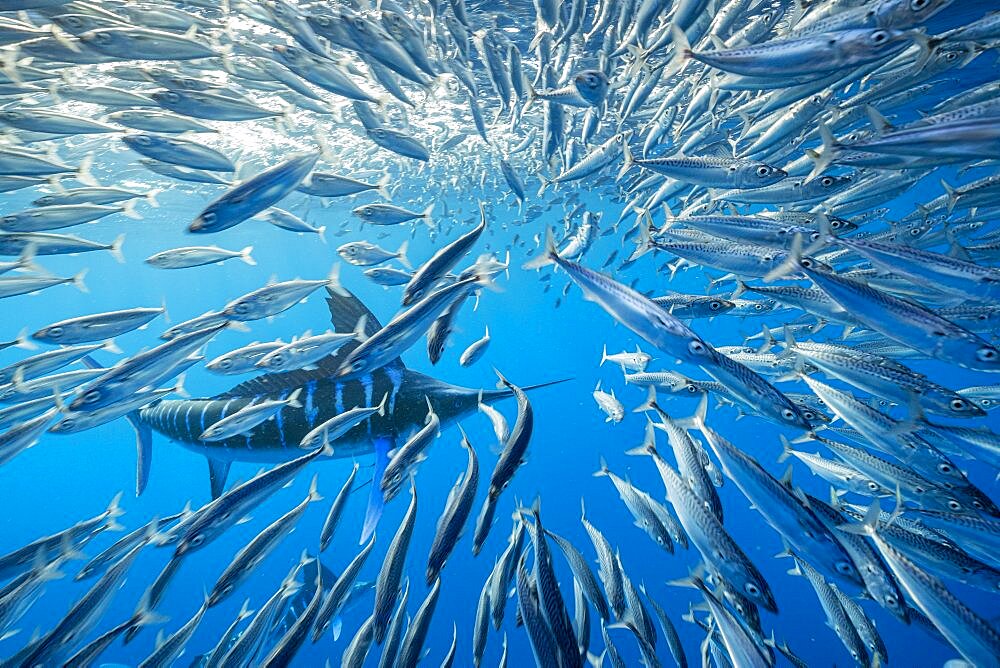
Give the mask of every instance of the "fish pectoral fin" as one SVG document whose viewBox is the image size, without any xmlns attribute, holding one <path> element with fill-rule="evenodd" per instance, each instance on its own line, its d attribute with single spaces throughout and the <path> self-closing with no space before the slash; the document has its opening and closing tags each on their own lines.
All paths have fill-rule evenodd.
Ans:
<svg viewBox="0 0 1000 668">
<path fill-rule="evenodd" d="M 232 462 L 210 458 L 206 458 L 208 464 L 212 498 L 216 499 L 224 492 L 229 471 Z"/>
<path fill-rule="evenodd" d="M 383 512 L 385 501 L 380 482 L 390 459 L 389 454 L 395 447 L 395 439 L 391 437 L 377 437 L 372 441 L 375 458 L 372 482 L 361 536 L 359 541 L 362 545 L 366 543 L 374 531 Z"/>
<path fill-rule="evenodd" d="M 135 431 L 136 437 L 136 496 L 141 496 L 147 485 L 151 466 L 152 454 L 152 431 L 150 426 L 142 421 L 138 412 L 135 411 L 126 415 L 126 418 Z"/>
</svg>

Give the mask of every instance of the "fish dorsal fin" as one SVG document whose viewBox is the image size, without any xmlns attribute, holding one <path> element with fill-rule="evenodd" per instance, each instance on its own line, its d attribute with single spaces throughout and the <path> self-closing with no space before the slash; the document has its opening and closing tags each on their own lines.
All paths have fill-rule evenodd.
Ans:
<svg viewBox="0 0 1000 668">
<path fill-rule="evenodd" d="M 365 317 L 364 335 L 369 337 L 383 327 L 375 315 L 355 296 L 342 286 L 340 289 L 347 295 L 341 295 L 327 287 L 328 296 L 326 300 L 331 314 L 331 323 L 337 333 L 353 333 L 361 317 Z"/>
<path fill-rule="evenodd" d="M 312 381 L 328 379 L 331 373 L 322 369 L 314 370 L 296 370 L 262 375 L 239 384 L 222 394 L 218 395 L 216 399 L 264 395 L 275 395 L 287 390 L 292 390 L 300 388 Z M 326 358 L 319 363 L 320 364 L 330 358 Z"/>
</svg>

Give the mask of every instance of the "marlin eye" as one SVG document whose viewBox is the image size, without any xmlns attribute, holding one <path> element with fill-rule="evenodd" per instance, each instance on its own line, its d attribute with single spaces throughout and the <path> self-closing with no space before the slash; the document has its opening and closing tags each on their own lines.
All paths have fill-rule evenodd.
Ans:
<svg viewBox="0 0 1000 668">
<path fill-rule="evenodd" d="M 825 187 L 829 187 L 833 185 L 834 181 L 832 177 L 823 177 L 821 180 L 821 184 Z"/>
<path fill-rule="evenodd" d="M 948 501 L 948 508 L 954 511 L 958 511 L 962 509 L 961 504 L 957 501 L 952 499 Z"/>
<path fill-rule="evenodd" d="M 93 403 L 97 401 L 101 398 L 101 393 L 97 390 L 92 390 L 84 394 L 83 399 L 84 403 Z"/>
<path fill-rule="evenodd" d="M 871 38 L 872 42 L 876 44 L 880 44 L 885 42 L 889 36 L 887 32 L 882 30 L 872 32 Z"/>
<path fill-rule="evenodd" d="M 813 261 L 809 258 L 802 258 L 800 261 L 800 265 L 805 268 L 811 268 L 815 265 L 813 265 Z"/>
<path fill-rule="evenodd" d="M 205 536 L 202 534 L 198 534 L 192 538 L 189 542 L 192 546 L 197 547 L 203 544 L 205 540 Z"/>
<path fill-rule="evenodd" d="M 755 597 L 759 596 L 760 590 L 758 586 L 751 582 L 747 582 L 744 587 L 745 590 L 750 596 Z"/>
<path fill-rule="evenodd" d="M 949 474 L 953 472 L 951 465 L 945 462 L 941 463 L 937 467 L 940 472 L 945 474 Z"/>
<path fill-rule="evenodd" d="M 771 169 L 765 166 L 761 166 L 757 168 L 757 174 L 762 177 L 764 177 L 770 174 Z"/>
<path fill-rule="evenodd" d="M 910 5 L 911 9 L 919 11 L 926 7 L 928 3 L 927 0 L 911 0 Z"/>
<path fill-rule="evenodd" d="M 878 484 L 873 481 L 869 481 L 867 484 L 868 489 L 874 492 L 878 491 L 879 487 Z"/>
<path fill-rule="evenodd" d="M 977 358 L 981 361 L 988 362 L 996 361 L 998 353 L 996 349 L 991 347 L 983 347 L 976 351 Z"/>
<path fill-rule="evenodd" d="M 961 399 L 953 399 L 950 404 L 952 410 L 959 411 L 966 409 L 966 402 Z"/>
<path fill-rule="evenodd" d="M 844 575 L 848 575 L 854 572 L 854 568 L 850 563 L 842 561 L 838 561 L 835 567 L 838 572 Z"/>
<path fill-rule="evenodd" d="M 693 353 L 698 355 L 703 354 L 706 350 L 705 345 L 701 341 L 695 340 L 689 341 L 688 347 L 689 351 Z"/>
<path fill-rule="evenodd" d="M 46 333 L 47 338 L 60 338 L 63 334 L 63 327 L 51 327 Z"/>
<path fill-rule="evenodd" d="M 795 415 L 794 411 L 787 408 L 782 410 L 781 414 L 784 419 L 789 420 L 794 419 Z"/>
<path fill-rule="evenodd" d="M 717 302 L 718 301 L 714 301 L 710 303 L 710 306 L 711 310 L 717 310 L 722 307 L 721 303 Z"/>
</svg>

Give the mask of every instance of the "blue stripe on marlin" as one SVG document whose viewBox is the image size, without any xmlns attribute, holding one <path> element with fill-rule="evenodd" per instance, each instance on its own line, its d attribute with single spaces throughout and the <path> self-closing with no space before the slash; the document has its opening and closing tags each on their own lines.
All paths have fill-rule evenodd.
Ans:
<svg viewBox="0 0 1000 668">
<path fill-rule="evenodd" d="M 306 385 L 306 400 L 304 406 L 306 416 L 310 429 L 314 427 L 316 418 L 320 409 L 314 405 L 313 399 L 316 387 L 316 381 L 309 381 Z"/>
<path fill-rule="evenodd" d="M 288 447 L 285 439 L 285 433 L 283 425 L 283 416 L 284 408 L 280 409 L 275 416 L 277 431 L 280 438 L 280 444 L 283 450 Z M 279 400 L 284 401 L 287 397 L 289 393 L 286 391 L 279 394 Z"/>
<path fill-rule="evenodd" d="M 315 424 L 343 412 L 344 407 L 371 406 L 374 399 L 388 395 L 386 415 L 374 414 L 334 442 L 334 459 L 374 454 L 377 442 L 384 457 L 398 439 L 424 425 L 428 399 L 444 425 L 478 410 L 479 399 L 488 404 L 512 395 L 508 389 L 484 390 L 455 386 L 406 368 L 398 358 L 360 380 L 339 380 L 335 374 L 352 347 L 349 343 L 332 356 L 319 361 L 313 370 L 299 370 L 266 374 L 242 383 L 222 394 L 208 398 L 162 400 L 127 416 L 137 433 L 137 448 L 141 465 L 137 470 L 137 494 L 146 487 L 151 453 L 151 428 L 189 449 L 207 457 L 213 499 L 222 493 L 231 463 L 235 461 L 277 463 L 288 461 L 303 454 L 297 445 Z M 183 423 L 161 419 L 167 413 L 191 415 L 192 410 L 209 425 L 257 400 L 282 398 L 298 388 L 308 388 L 311 400 L 299 407 L 288 406 L 281 411 L 281 419 L 265 421 L 247 434 L 216 442 L 201 442 L 188 417 Z M 337 332 L 352 332 L 362 314 L 366 317 L 366 336 L 382 328 L 375 316 L 355 297 L 346 291 L 343 296 L 328 289 L 332 324 Z"/>
<path fill-rule="evenodd" d="M 363 388 L 365 401 L 362 407 L 369 408 L 373 406 L 373 379 L 371 374 L 366 374 L 359 379 Z M 365 421 L 368 427 L 368 437 L 372 436 L 371 419 Z"/>
</svg>

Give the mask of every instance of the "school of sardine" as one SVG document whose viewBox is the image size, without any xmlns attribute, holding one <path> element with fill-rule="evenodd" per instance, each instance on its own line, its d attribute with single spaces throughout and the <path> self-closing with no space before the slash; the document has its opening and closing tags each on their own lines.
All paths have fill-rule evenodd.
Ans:
<svg viewBox="0 0 1000 668">
<path fill-rule="evenodd" d="M 326 520 L 274 591 L 248 600 L 214 645 L 187 652 L 197 666 L 286 666 L 309 641 L 343 666 L 414 666 L 428 655 L 443 665 L 482 665 L 486 645 L 528 648 L 538 667 L 626 666 L 619 647 L 631 643 L 644 665 L 763 667 L 796 664 L 797 621 L 781 616 L 785 600 L 754 563 L 761 556 L 731 535 L 719 490 L 726 478 L 781 540 L 790 578 L 807 582 L 832 634 L 857 666 L 886 666 L 894 647 L 888 625 L 909 624 L 951 646 L 954 666 L 1000 667 L 1000 508 L 994 500 L 1000 436 L 983 423 L 1000 396 L 988 373 L 1000 372 L 1000 76 L 1000 12 L 974 0 L 375 0 L 0 0 L 0 193 L 31 192 L 30 208 L 0 207 L 0 300 L 8 362 L 0 370 L 0 466 L 44 439 L 126 419 L 136 431 L 136 495 L 150 481 L 153 432 L 207 457 L 212 500 L 131 523 L 120 492 L 103 513 L 0 555 L 0 666 L 91 666 L 115 643 L 148 643 L 144 666 L 175 666 L 204 618 L 229 596 L 244 598 L 258 566 L 319 506 Z M 662 478 L 663 489 L 643 489 L 595 453 L 587 453 L 636 526 L 665 553 L 690 555 L 690 576 L 658 588 L 634 578 L 581 499 L 581 524 L 591 544 L 576 544 L 534 503 L 504 492 L 527 461 L 534 423 L 531 391 L 562 380 L 496 377 L 496 389 L 458 387 L 407 368 L 401 355 L 441 360 L 466 314 L 482 301 L 517 300 L 498 288 L 513 271 L 533 272 L 560 304 L 582 296 L 646 344 L 593 351 L 560 341 L 566 352 L 623 375 L 618 385 L 582 378 L 607 423 L 606 445 Z M 53 321 L 32 333 L 18 316 L 25 295 L 44 290 L 115 290 L 87 268 L 91 251 L 167 271 L 235 261 L 257 268 L 253 246 L 227 248 L 225 229 L 264 222 L 322 245 L 339 237 L 327 277 L 265 279 L 250 293 L 204 303 L 201 316 L 167 322 L 167 299 Z M 243 546 L 212 583 L 176 577 L 185 564 L 296 478 L 313 478 L 307 494 Z M 128 227 L 165 197 L 207 195 L 176 232 L 176 244 L 144 259 L 127 254 Z M 331 321 L 275 340 L 253 340 L 254 322 L 282 314 L 315 293 L 327 299 Z M 420 463 L 449 447 L 466 460 L 442 508 L 425 509 Z M 123 620 L 104 614 L 143 551 L 160 551 L 166 564 Z M 66 573 L 80 584 L 76 603 L 33 634 L 18 623 Z M 722 426 L 714 414 L 727 408 L 780 429 L 780 442 L 747 448 L 747 432 Z M 368 279 L 400 301 L 385 324 L 345 286 Z M 182 383 L 188 368 L 243 380 L 226 393 L 200 398 Z M 187 619 L 170 622 L 157 611 L 167 587 L 184 587 L 201 602 Z M 408 246 L 382 248 L 386 226 L 433 240 L 434 254 L 418 265 Z M 487 324 L 454 353 L 459 365 L 484 367 L 493 335 Z M 440 591 L 462 585 L 472 625 L 434 615 Z M 448 581 L 448 563 L 474 558 L 495 563 L 485 584 Z M 235 129 L 248 126 L 280 140 L 265 157 L 243 155 Z M 360 542 L 339 530 L 350 495 L 368 495 Z M 319 486 L 314 461 L 359 458 L 346 479 Z M 225 329 L 246 332 L 246 345 L 205 360 L 204 346 Z M 445 429 L 477 412 L 488 420 L 495 444 Z M 977 386 L 953 387 L 947 374 L 917 371 L 926 360 L 982 376 Z M 124 351 L 114 339 L 139 329 L 161 332 L 154 346 Z M 719 340 L 708 323 L 717 318 L 742 321 L 746 340 Z M 827 484 L 823 499 L 796 486 L 790 463 Z M 321 564 L 320 554 L 334 544 L 351 558 L 338 575 Z M 687 290 L 640 290 L 647 276 L 684 279 Z M 622 420 L 646 425 L 640 445 L 614 439 Z M 230 486 L 231 463 L 262 462 L 260 474 Z M 77 272 L 54 276 L 44 266 L 56 254 L 75 257 Z M 315 215 L 338 198 L 352 198 L 347 221 Z M 967 603 L 961 584 L 991 593 L 992 611 Z M 431 626 L 452 627 L 452 646 L 426 646 Z M 379 522 L 385 503 L 407 507 L 398 527 Z M 130 165 L 127 179 L 101 167 L 111 152 Z M 689 600 L 690 614 L 671 619 L 664 598 Z M 410 549 L 415 531 L 434 535 L 427 556 Z M 87 238 L 93 222 L 118 230 L 108 242 Z M 400 181 L 422 182 L 423 198 L 399 197 Z M 891 218 L 887 205 L 905 194 L 918 204 Z M 491 531 L 510 534 L 499 553 L 483 550 Z M 609 257 L 594 257 L 595 242 L 607 236 L 618 243 Z M 407 563 L 425 560 L 425 583 L 407 576 Z M 103 552 L 88 545 L 104 532 L 120 532 Z M 368 559 L 377 542 L 387 546 L 383 562 Z M 971 461 L 994 475 L 967 474 Z M 364 622 L 345 626 L 347 609 Z"/>
</svg>

